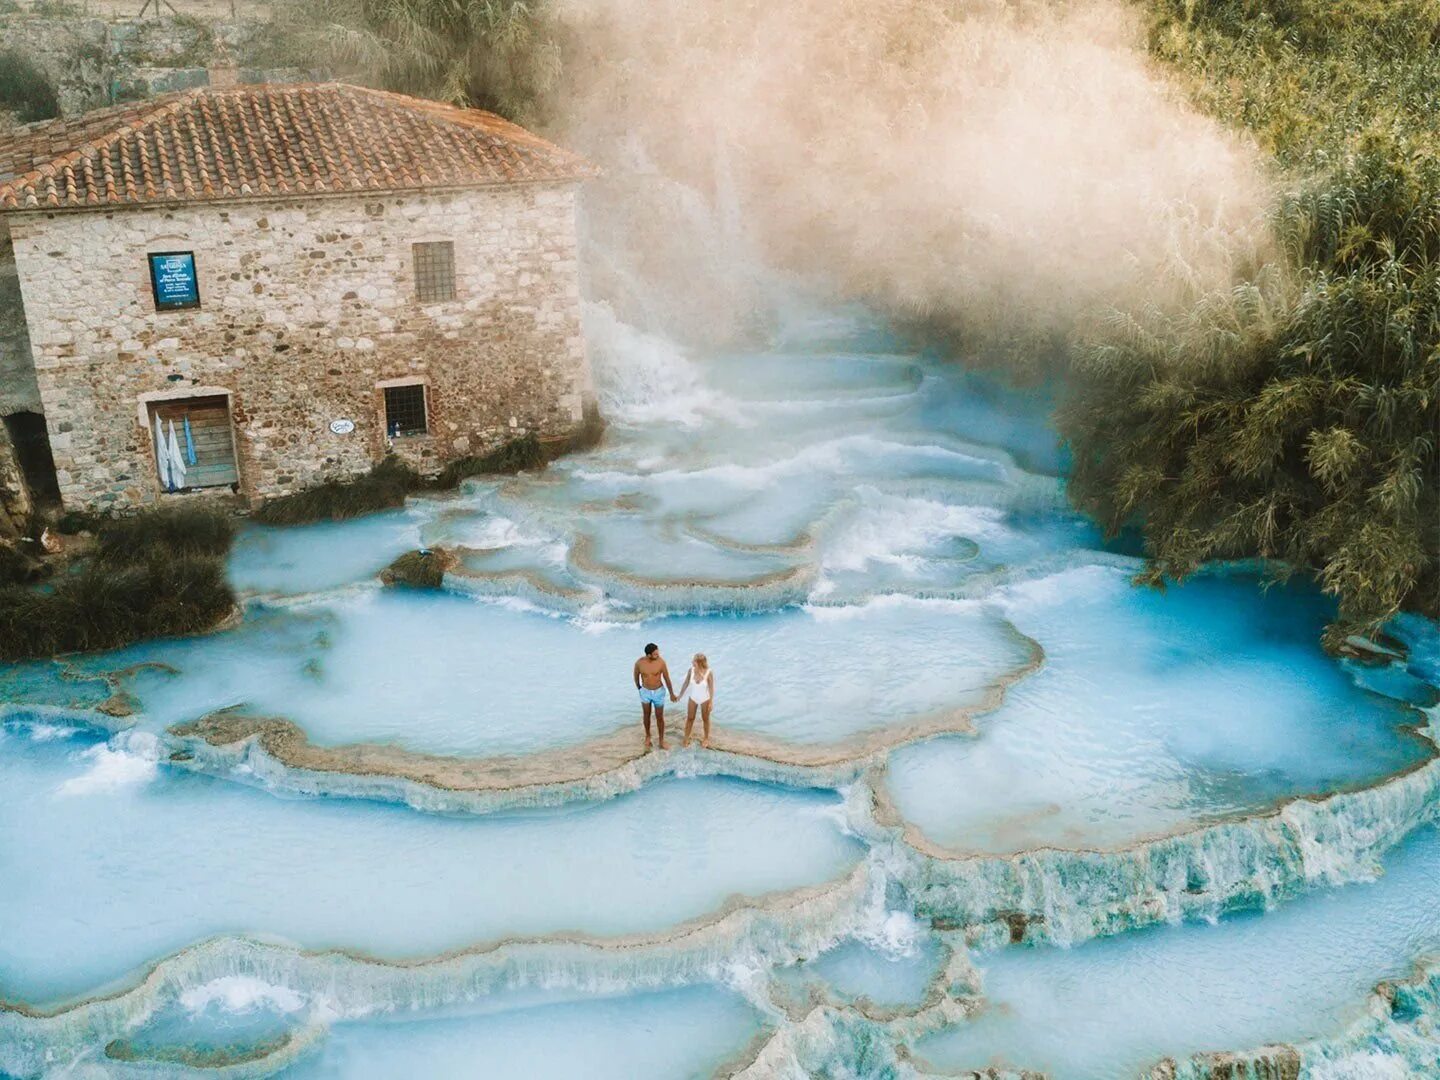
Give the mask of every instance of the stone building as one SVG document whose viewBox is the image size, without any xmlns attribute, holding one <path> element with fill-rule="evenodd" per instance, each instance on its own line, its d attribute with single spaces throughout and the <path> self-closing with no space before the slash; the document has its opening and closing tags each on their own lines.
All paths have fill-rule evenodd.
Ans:
<svg viewBox="0 0 1440 1080">
<path fill-rule="evenodd" d="M 491 114 L 336 83 L 199 88 L 147 102 L 21 128 L 0 139 L 0 404 L 30 495 L 54 482 L 67 508 L 101 509 L 154 502 L 171 490 L 236 492 L 253 500 L 362 472 L 391 450 L 427 473 L 525 434 L 561 439 L 577 432 L 595 405 L 581 328 L 575 226 L 576 185 L 593 171 L 583 160 Z"/>
</svg>

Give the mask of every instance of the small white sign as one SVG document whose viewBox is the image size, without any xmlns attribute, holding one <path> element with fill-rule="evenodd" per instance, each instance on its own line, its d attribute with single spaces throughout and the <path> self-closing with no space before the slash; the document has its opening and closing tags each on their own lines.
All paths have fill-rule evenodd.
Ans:
<svg viewBox="0 0 1440 1080">
<path fill-rule="evenodd" d="M 347 435 L 353 432 L 355 428 L 354 421 L 346 418 L 332 420 L 329 424 L 329 428 L 331 432 L 337 435 Z"/>
</svg>

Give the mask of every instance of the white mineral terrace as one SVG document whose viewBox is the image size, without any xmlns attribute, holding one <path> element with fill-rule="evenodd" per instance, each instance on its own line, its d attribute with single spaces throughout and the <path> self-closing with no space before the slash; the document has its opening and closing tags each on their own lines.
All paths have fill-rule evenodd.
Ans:
<svg viewBox="0 0 1440 1080">
<path fill-rule="evenodd" d="M 230 565 L 244 615 L 215 634 L 0 670 L 0 1075 L 467 1077 L 677 1077 L 921 1076 L 1029 1070 L 1059 1078 L 1270 1076 L 1372 1078 L 1440 1075 L 1435 957 L 1440 956 L 1440 766 L 1430 734 L 1440 674 L 1438 627 L 1407 616 L 1390 628 L 1406 649 L 1382 668 L 1327 658 L 1317 643 L 1331 603 L 1303 586 L 1259 590 L 1256 567 L 1220 567 L 1161 595 L 1129 584 L 1139 561 L 1068 511 L 1044 404 L 898 347 L 859 313 L 798 317 L 750 354 L 692 357 L 592 307 L 588 327 L 610 432 L 600 449 L 351 523 L 244 531 Z M 680 749 L 683 705 L 668 710 L 670 750 L 643 754 L 630 666 L 647 640 L 659 642 L 679 683 L 693 651 L 708 653 L 718 681 L 714 747 Z M 381 588 L 378 571 L 415 547 L 444 548 L 452 563 L 439 592 Z"/>
</svg>

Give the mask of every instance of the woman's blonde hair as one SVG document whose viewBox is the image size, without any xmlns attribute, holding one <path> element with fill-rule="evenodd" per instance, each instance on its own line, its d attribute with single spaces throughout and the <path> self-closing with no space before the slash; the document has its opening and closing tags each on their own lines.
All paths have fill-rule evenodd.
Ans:
<svg viewBox="0 0 1440 1080">
<path fill-rule="evenodd" d="M 702 669 L 708 671 L 708 659 L 704 653 L 695 653 L 693 659 L 693 663 L 697 665 Z"/>
</svg>

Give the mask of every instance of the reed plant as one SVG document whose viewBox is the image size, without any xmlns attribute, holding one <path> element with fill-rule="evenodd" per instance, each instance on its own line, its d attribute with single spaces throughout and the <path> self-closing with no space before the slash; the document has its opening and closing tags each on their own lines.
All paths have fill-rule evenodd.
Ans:
<svg viewBox="0 0 1440 1080">
<path fill-rule="evenodd" d="M 544 467 L 550 458 L 540 440 L 532 434 L 509 441 L 488 454 L 462 458 L 449 463 L 434 480 L 431 486 L 441 490 L 452 489 L 468 478 L 485 475 L 506 475 Z"/>
<path fill-rule="evenodd" d="M 132 516 L 97 523 L 95 549 L 58 568 L 39 584 L 14 582 L 0 586 L 0 659 L 11 660 L 114 648 L 150 638 L 198 633 L 213 627 L 234 611 L 235 597 L 226 576 L 225 561 L 235 532 L 232 520 L 220 509 L 185 507 L 144 511 Z"/>
<path fill-rule="evenodd" d="M 109 562 L 137 562 L 155 556 L 171 556 L 223 558 L 231 548 L 236 530 L 234 517 L 214 507 L 182 504 L 157 508 L 137 514 L 100 519 L 95 526 L 97 556 Z"/>
<path fill-rule="evenodd" d="M 1178 70 L 1197 103 L 1243 125 L 1273 154 L 1282 188 L 1271 215 L 1278 256 L 1251 276 L 1195 297 L 1187 310 L 1111 310 L 1079 338 L 1059 426 L 1075 453 L 1071 497 L 1112 531 L 1135 525 L 1143 531 L 1149 583 L 1182 580 L 1209 559 L 1259 555 L 1270 559 L 1277 576 L 1310 572 L 1339 605 L 1325 643 L 1336 648 L 1351 634 L 1373 634 L 1401 608 L 1440 614 L 1440 228 L 1440 138 L 1432 121 L 1440 104 L 1440 4 L 1430 0 L 1295 0 L 1263 5 L 1234 0 L 1203 3 L 1151 0 L 1151 51 Z"/>
<path fill-rule="evenodd" d="M 558 454 L 593 445 L 600 437 L 604 427 L 595 416 L 586 421 L 575 438 L 549 445 L 533 434 L 519 436 L 482 455 L 473 455 L 451 461 L 434 477 L 423 477 L 392 453 L 359 478 L 329 480 L 306 490 L 266 501 L 254 514 L 255 520 L 268 525 L 291 525 L 348 519 L 403 505 L 410 493 L 451 490 L 468 478 L 489 475 L 511 475 L 525 470 L 542 469 Z"/>
<path fill-rule="evenodd" d="M 389 455 L 363 476 L 345 480 L 330 480 L 300 492 L 266 501 L 254 514 L 255 521 L 271 525 L 292 525 L 325 521 L 344 520 L 403 505 L 407 496 L 419 486 L 419 477 L 397 457 Z"/>
</svg>

